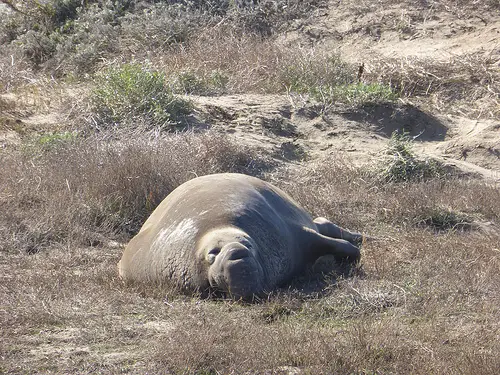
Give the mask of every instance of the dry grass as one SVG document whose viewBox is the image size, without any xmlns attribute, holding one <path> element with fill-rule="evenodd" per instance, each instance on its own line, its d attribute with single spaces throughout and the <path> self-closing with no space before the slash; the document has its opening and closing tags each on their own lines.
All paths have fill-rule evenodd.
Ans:
<svg viewBox="0 0 500 375">
<path fill-rule="evenodd" d="M 451 231 L 438 235 L 413 225 L 413 219 L 425 207 L 447 204 L 454 209 L 471 212 L 497 222 L 500 216 L 498 189 L 475 181 L 437 181 L 428 183 L 387 185 L 339 162 L 323 167 L 302 168 L 285 177 L 275 173 L 274 178 L 313 213 L 326 215 L 354 229 L 361 229 L 376 237 L 363 245 L 362 266 L 352 277 L 329 276 L 320 298 L 295 289 L 285 289 L 258 304 L 248 305 L 225 301 L 193 299 L 166 291 L 124 287 L 117 277 L 116 264 L 122 251 L 118 248 L 57 245 L 30 256 L 14 251 L 2 251 L 0 261 L 2 280 L 0 284 L 2 340 L 1 351 L 3 373 L 88 374 L 92 373 L 239 374 L 285 374 L 292 370 L 310 374 L 331 373 L 382 374 L 495 374 L 498 367 L 500 296 L 498 231 Z M 94 187 L 101 196 L 106 183 L 132 174 L 124 172 L 119 160 L 105 158 L 102 172 L 82 192 Z M 151 163 L 163 174 L 162 164 L 151 160 L 159 157 L 152 147 L 145 165 L 130 157 L 138 150 L 125 143 L 120 154 L 129 161 L 135 174 Z M 170 175 L 182 180 L 187 170 L 207 167 L 199 158 L 190 168 L 183 166 L 181 174 L 172 160 Z M 120 191 L 133 190 L 136 195 L 148 184 L 120 179 L 125 185 Z M 195 136 L 177 136 L 177 150 L 190 139 L 191 144 L 198 142 Z M 159 181 L 146 170 L 142 176 L 160 186 Z M 85 158 L 73 158 L 73 166 L 92 156 L 85 154 Z M 197 145 L 202 148 L 215 139 L 209 138 Z M 216 147 L 213 155 L 219 155 L 222 148 Z M 63 162 L 57 175 L 67 168 Z M 56 188 L 57 198 L 65 199 Z M 26 206 L 24 216 L 33 209 Z"/>
<path fill-rule="evenodd" d="M 56 118 L 61 130 L 25 138 L 21 146 L 8 146 L 0 151 L 0 374 L 341 374 L 429 374 L 496 375 L 500 366 L 500 260 L 499 255 L 500 187 L 475 180 L 453 178 L 394 184 L 384 183 L 370 171 L 354 168 L 346 161 L 327 159 L 294 164 L 289 170 L 280 169 L 263 151 L 211 131 L 206 132 L 160 135 L 130 128 L 101 134 L 87 128 L 87 139 L 68 131 L 66 123 Z M 225 171 L 240 172 L 264 177 L 293 195 L 311 214 L 325 216 L 345 227 L 366 233 L 371 237 L 363 244 L 361 265 L 348 276 L 328 259 L 256 305 L 222 300 L 202 300 L 167 289 L 124 285 L 118 277 L 116 266 L 122 252 L 122 243 L 129 239 L 164 196 L 181 183 L 198 175 Z M 225 83 L 216 92 L 283 93 L 356 77 L 353 68 L 319 50 L 286 47 L 272 40 L 237 32 L 224 22 L 196 36 L 189 35 L 189 42 L 162 50 L 140 51 L 141 43 L 128 40 L 131 50 L 116 59 L 146 58 L 172 78 L 186 71 L 204 79 L 218 73 Z M 432 98 L 437 109 L 458 111 L 478 117 L 498 118 L 498 66 L 488 58 L 469 56 L 448 64 L 432 61 L 382 61 L 367 69 L 366 79 L 390 84 L 409 98 Z M 11 59 L 9 51 L 0 57 L 0 92 L 17 90 L 24 103 L 0 101 L 1 109 L 16 117 L 29 106 L 29 115 L 57 113 L 81 131 L 80 119 L 87 114 L 79 101 L 55 83 L 32 73 L 22 58 Z M 498 2 L 451 1 L 411 3 L 424 9 L 458 10 L 498 8 Z M 380 9 L 390 1 L 350 1 L 356 13 Z M 38 84 L 18 88 L 35 77 Z M 290 10 L 296 11 L 301 3 L 294 1 Z M 464 110 L 463 103 L 475 103 Z M 314 290 L 303 288 L 309 282 Z"/>
<path fill-rule="evenodd" d="M 183 46 L 174 46 L 168 53 L 155 56 L 148 55 L 148 59 L 153 59 L 155 65 L 165 71 L 170 81 L 175 82 L 183 79 L 197 81 L 190 93 L 279 93 L 310 93 L 321 102 L 321 91 L 329 87 L 333 89 L 356 82 L 357 67 L 346 63 L 338 56 L 326 53 L 318 49 L 290 47 L 276 41 L 251 35 L 241 36 L 223 27 L 206 29 Z M 500 90 L 499 66 L 493 56 L 467 55 L 445 61 L 418 59 L 378 60 L 367 63 L 363 80 L 368 83 L 379 83 L 392 88 L 395 93 L 409 100 L 419 100 L 440 113 L 454 113 L 469 117 L 497 119 L 500 115 L 500 105 L 498 101 Z"/>
<path fill-rule="evenodd" d="M 2 52 L 0 56 L 0 93 L 8 92 L 21 85 L 29 83 L 34 77 L 33 73 L 29 66 L 28 62 L 24 58 L 20 52 L 14 48 L 8 46 L 2 45 Z"/>
<path fill-rule="evenodd" d="M 66 133 L 39 138 L 26 146 L 22 151 L 2 153 L 0 203 L 3 213 L 1 230 L 3 239 L 0 250 L 10 252 L 24 251 L 32 253 L 55 243 L 66 242 L 90 245 L 102 244 L 106 237 L 135 232 L 147 216 L 168 193 L 181 183 L 198 175 L 228 171 L 258 174 L 269 167 L 267 157 L 259 155 L 257 151 L 239 146 L 220 134 L 210 132 L 202 134 L 186 133 L 177 135 L 161 136 L 134 134 L 118 139 L 109 139 L 103 134 L 82 140 Z"/>
<path fill-rule="evenodd" d="M 322 84 L 330 84 L 351 82 L 355 77 L 355 68 L 343 63 L 337 56 L 310 48 L 287 47 L 273 40 L 263 39 L 254 35 L 239 35 L 226 28 L 208 28 L 186 45 L 175 48 L 166 55 L 158 56 L 157 65 L 163 67 L 168 76 L 174 77 L 181 72 L 190 72 L 202 78 L 217 72 L 228 77 L 228 81 L 225 87 L 225 92 L 230 93 L 248 92 L 263 93 L 282 93 L 299 88 L 306 91 Z"/>
<path fill-rule="evenodd" d="M 409 98 L 431 98 L 430 104 L 440 112 L 454 112 L 466 116 L 480 118 L 498 118 L 500 114 L 500 72 L 497 61 L 493 56 L 475 55 L 469 55 L 450 59 L 449 61 L 442 61 L 418 59 L 388 60 L 380 60 L 372 63 L 369 68 L 370 72 L 366 78 L 387 83 L 403 96 Z"/>
<path fill-rule="evenodd" d="M 310 163 L 298 176 L 293 174 L 282 177 L 276 182 L 303 204 L 305 208 L 314 215 L 327 217 L 343 226 L 360 231 L 372 230 L 376 228 L 377 223 L 385 223 L 409 230 L 420 223 L 434 211 L 445 210 L 467 214 L 479 223 L 487 221 L 497 221 L 500 217 L 500 192 L 497 187 L 488 185 L 480 181 L 450 177 L 411 183 L 385 183 L 369 170 L 352 168 L 347 160 L 333 160 L 329 158 Z"/>
</svg>

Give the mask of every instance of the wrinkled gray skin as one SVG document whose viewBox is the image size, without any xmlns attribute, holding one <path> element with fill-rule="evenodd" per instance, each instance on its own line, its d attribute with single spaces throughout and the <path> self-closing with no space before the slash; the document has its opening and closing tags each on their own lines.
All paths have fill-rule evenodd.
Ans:
<svg viewBox="0 0 500 375">
<path fill-rule="evenodd" d="M 257 178 L 239 174 L 216 174 L 196 178 L 185 183 L 168 195 L 147 220 L 137 235 L 130 241 L 118 265 L 120 276 L 127 281 L 170 283 L 186 291 L 206 293 L 212 290 L 223 292 L 235 298 L 251 299 L 255 295 L 262 295 L 287 282 L 320 256 L 331 254 L 340 260 L 357 261 L 360 255 L 359 249 L 353 243 L 361 243 L 362 236 L 342 229 L 324 218 L 318 218 L 313 221 L 309 214 L 281 190 Z"/>
</svg>

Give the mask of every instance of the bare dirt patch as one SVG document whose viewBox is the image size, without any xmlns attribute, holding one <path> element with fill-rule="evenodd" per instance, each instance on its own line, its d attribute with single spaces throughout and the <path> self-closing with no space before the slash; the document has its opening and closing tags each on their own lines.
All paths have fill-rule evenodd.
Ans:
<svg viewBox="0 0 500 375">
<path fill-rule="evenodd" d="M 371 164 L 379 155 L 394 131 L 407 132 L 415 139 L 416 150 L 425 155 L 442 160 L 467 172 L 475 172 L 491 180 L 498 181 L 500 168 L 500 161 L 498 147 L 500 143 L 500 131 L 495 121 L 481 120 L 471 120 L 463 117 L 436 115 L 410 105 L 399 104 L 344 111 L 339 113 L 324 111 L 319 106 L 312 104 L 298 107 L 292 97 L 274 95 L 270 96 L 258 95 L 234 95 L 214 97 L 192 97 L 200 112 L 199 116 L 216 128 L 231 134 L 247 144 L 266 148 L 277 156 L 285 154 L 283 150 L 288 145 L 295 153 L 291 152 L 286 159 L 290 160 L 323 158 L 328 155 L 346 154 L 358 166 Z"/>
</svg>

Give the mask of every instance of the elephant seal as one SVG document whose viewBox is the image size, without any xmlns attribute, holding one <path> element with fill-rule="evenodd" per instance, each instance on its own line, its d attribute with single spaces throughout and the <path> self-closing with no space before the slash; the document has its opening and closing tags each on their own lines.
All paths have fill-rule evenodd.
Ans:
<svg viewBox="0 0 500 375">
<path fill-rule="evenodd" d="M 284 192 L 272 185 L 257 178 L 241 174 L 223 173 L 195 178 L 179 186 L 166 197 L 146 221 L 138 233 L 128 244 L 118 265 L 120 276 L 126 281 L 167 283 L 189 292 L 208 293 L 216 290 L 237 299 L 248 299 L 271 291 L 287 282 L 320 256 L 331 254 L 338 260 L 357 261 L 361 251 L 353 244 L 361 241 L 362 235 L 344 230 L 324 218 L 312 219 L 309 214 Z"/>
</svg>

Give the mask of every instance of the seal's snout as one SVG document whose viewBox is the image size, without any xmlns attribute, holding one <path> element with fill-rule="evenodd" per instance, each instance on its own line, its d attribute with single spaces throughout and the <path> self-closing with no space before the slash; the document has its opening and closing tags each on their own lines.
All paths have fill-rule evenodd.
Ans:
<svg viewBox="0 0 500 375">
<path fill-rule="evenodd" d="M 209 282 L 212 287 L 228 293 L 234 298 L 250 298 L 255 294 L 262 292 L 262 272 L 257 260 L 249 248 L 244 243 L 238 242 L 229 242 L 221 248 L 215 249 L 215 248 L 208 252 L 207 259 L 211 265 L 209 271 Z"/>
</svg>

